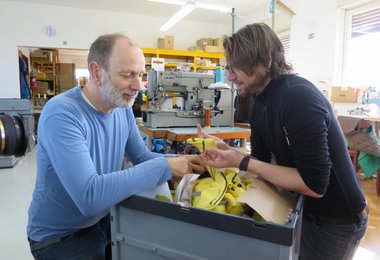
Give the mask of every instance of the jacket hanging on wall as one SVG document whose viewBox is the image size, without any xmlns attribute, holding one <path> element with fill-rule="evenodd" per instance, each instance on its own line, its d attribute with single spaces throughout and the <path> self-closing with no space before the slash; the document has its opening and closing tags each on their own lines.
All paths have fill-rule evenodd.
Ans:
<svg viewBox="0 0 380 260">
<path fill-rule="evenodd" d="M 27 59 L 23 54 L 19 52 L 19 70 L 20 88 L 20 93 L 21 99 L 29 99 L 31 98 L 31 94 L 27 81 L 27 77 L 28 73 L 27 62 L 24 60 Z"/>
</svg>

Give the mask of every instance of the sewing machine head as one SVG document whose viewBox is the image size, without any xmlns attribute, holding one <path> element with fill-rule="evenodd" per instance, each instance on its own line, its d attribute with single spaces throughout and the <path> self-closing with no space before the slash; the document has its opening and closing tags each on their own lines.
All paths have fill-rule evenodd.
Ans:
<svg viewBox="0 0 380 260">
<path fill-rule="evenodd" d="M 151 108 L 155 110 L 175 109 L 196 111 L 197 110 L 203 110 L 204 107 L 215 107 L 215 100 L 218 95 L 218 91 L 212 90 L 208 88 L 214 81 L 214 76 L 208 74 L 185 72 L 159 72 L 152 70 L 148 74 L 148 92 Z M 168 101 L 172 104 L 163 104 Z M 173 102 L 173 98 L 175 98 L 177 102 Z"/>
<path fill-rule="evenodd" d="M 212 125 L 229 125 L 233 124 L 233 117 L 231 117 L 233 109 L 233 90 L 229 89 L 215 89 L 210 87 L 214 82 L 214 75 L 190 72 L 170 71 L 161 72 L 150 70 L 148 73 L 148 96 L 151 108 L 143 113 L 143 122 L 150 127 L 185 126 L 194 126 L 198 123 L 202 123 L 204 116 L 204 108 L 211 108 Z M 157 118 L 152 121 L 159 121 L 157 117 L 160 117 L 160 123 L 147 122 L 152 120 L 152 117 Z M 165 120 L 166 116 L 168 120 Z"/>
</svg>

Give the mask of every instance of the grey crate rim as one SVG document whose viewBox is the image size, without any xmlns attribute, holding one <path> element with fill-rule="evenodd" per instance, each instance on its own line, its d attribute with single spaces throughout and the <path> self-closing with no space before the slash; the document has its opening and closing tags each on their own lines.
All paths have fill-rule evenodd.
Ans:
<svg viewBox="0 0 380 260">
<path fill-rule="evenodd" d="M 136 195 L 135 195 L 115 205 L 118 207 L 124 207 L 171 219 L 181 221 L 214 229 L 258 239 L 287 246 L 291 246 L 297 233 L 297 228 L 302 228 L 297 224 L 301 221 L 303 204 L 304 200 L 303 196 L 299 196 L 295 209 L 293 210 L 289 219 L 289 223 L 282 225 L 270 222 L 264 223 L 257 222 L 252 219 L 235 216 L 191 207 L 183 207 L 179 205 L 167 202 Z"/>
</svg>

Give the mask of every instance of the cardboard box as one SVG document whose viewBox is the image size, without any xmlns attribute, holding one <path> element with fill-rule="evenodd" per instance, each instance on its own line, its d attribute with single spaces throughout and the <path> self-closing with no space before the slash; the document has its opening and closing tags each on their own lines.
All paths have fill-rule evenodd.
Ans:
<svg viewBox="0 0 380 260">
<path fill-rule="evenodd" d="M 356 103 L 357 101 L 357 89 L 355 88 L 350 87 L 346 88 L 338 87 L 332 87 L 331 100 L 333 102 L 345 102 Z"/>
<path fill-rule="evenodd" d="M 33 90 L 33 93 L 35 97 L 38 93 L 39 94 L 41 95 L 46 94 L 46 93 L 49 88 L 49 83 L 47 82 L 41 81 L 37 81 L 37 86 L 35 90 Z"/>
<path fill-rule="evenodd" d="M 174 36 L 167 35 L 166 34 L 164 38 L 158 38 L 158 48 L 167 49 L 174 49 Z"/>
<path fill-rule="evenodd" d="M 74 75 L 75 74 L 75 70 L 76 68 L 75 63 L 57 63 L 57 73 L 60 74 L 70 74 Z"/>
<path fill-rule="evenodd" d="M 31 59 L 36 60 L 44 60 L 54 62 L 58 62 L 58 51 L 56 50 L 36 50 L 30 53 L 30 55 Z"/>
<path fill-rule="evenodd" d="M 204 51 L 209 52 L 218 53 L 219 51 L 219 50 L 218 46 L 205 46 L 203 47 Z"/>
<path fill-rule="evenodd" d="M 77 85 L 77 83 L 75 75 L 75 64 L 73 63 L 58 63 L 57 66 L 57 86 L 59 86 L 61 90 L 65 89 L 69 89 Z"/>
<path fill-rule="evenodd" d="M 73 77 L 70 75 L 60 74 L 62 75 L 58 75 L 58 79 L 57 84 L 61 89 L 69 89 L 76 86 L 77 84 L 75 77 Z"/>
<path fill-rule="evenodd" d="M 219 53 L 223 53 L 224 51 L 223 42 L 223 38 L 216 38 L 214 39 L 214 43 L 213 45 L 218 47 L 218 51 Z"/>
<path fill-rule="evenodd" d="M 199 39 L 196 43 L 196 45 L 202 48 L 205 46 L 210 46 L 214 45 L 214 39 L 212 38 L 203 38 Z"/>
<path fill-rule="evenodd" d="M 49 58 L 49 51 L 41 50 L 36 50 L 30 53 L 30 55 L 31 59 L 40 60 L 47 60 L 45 61 L 49 60 L 50 56 Z"/>
</svg>

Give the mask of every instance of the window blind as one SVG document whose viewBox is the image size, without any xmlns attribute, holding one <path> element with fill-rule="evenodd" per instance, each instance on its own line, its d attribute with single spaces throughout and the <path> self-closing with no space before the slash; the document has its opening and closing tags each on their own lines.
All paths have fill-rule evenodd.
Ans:
<svg viewBox="0 0 380 260">
<path fill-rule="evenodd" d="M 377 9 L 372 9 L 372 10 L 357 14 L 352 16 L 351 37 L 352 38 L 372 33 L 380 32 L 380 8 L 375 8 Z"/>
<path fill-rule="evenodd" d="M 284 48 L 284 52 L 285 58 L 287 62 L 290 62 L 290 34 L 288 34 L 282 37 L 280 37 L 280 40 Z"/>
</svg>

